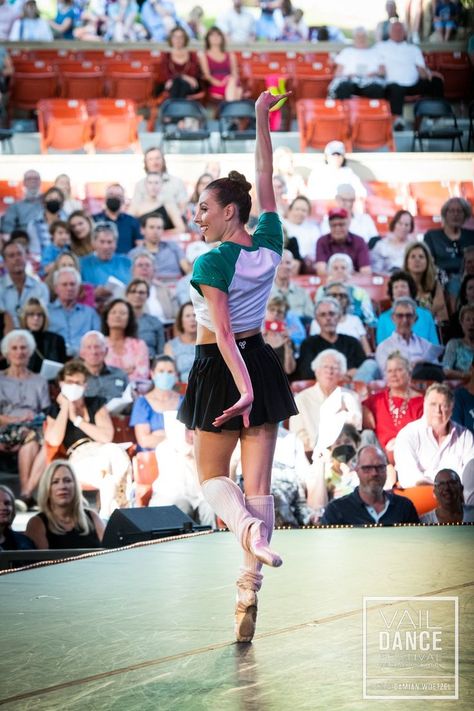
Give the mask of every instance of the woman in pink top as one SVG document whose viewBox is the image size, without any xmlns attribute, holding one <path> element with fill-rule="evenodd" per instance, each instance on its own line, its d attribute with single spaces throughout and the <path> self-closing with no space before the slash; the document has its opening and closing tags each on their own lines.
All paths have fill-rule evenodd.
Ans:
<svg viewBox="0 0 474 711">
<path fill-rule="evenodd" d="M 106 307 L 102 316 L 102 330 L 107 338 L 107 345 L 108 349 L 105 361 L 107 365 L 120 368 L 125 371 L 131 381 L 149 380 L 150 364 L 148 348 L 143 340 L 136 338 L 137 326 L 133 310 L 129 303 L 122 299 L 113 299 Z"/>
<path fill-rule="evenodd" d="M 239 84 L 237 61 L 234 53 L 226 51 L 225 37 L 222 31 L 214 25 L 208 31 L 204 39 L 205 43 L 205 52 L 199 52 L 198 57 L 203 77 L 209 86 L 208 93 L 211 98 L 230 101 L 242 99 L 242 88 Z"/>
</svg>

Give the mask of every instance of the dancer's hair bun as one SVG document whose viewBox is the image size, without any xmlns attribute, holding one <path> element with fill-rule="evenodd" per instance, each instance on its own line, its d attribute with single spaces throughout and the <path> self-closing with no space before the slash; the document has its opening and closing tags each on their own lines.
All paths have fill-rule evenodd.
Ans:
<svg viewBox="0 0 474 711">
<path fill-rule="evenodd" d="M 231 171 L 228 175 L 229 179 L 238 183 L 242 190 L 246 192 L 250 192 L 252 185 L 246 179 L 244 175 L 236 171 Z"/>
</svg>

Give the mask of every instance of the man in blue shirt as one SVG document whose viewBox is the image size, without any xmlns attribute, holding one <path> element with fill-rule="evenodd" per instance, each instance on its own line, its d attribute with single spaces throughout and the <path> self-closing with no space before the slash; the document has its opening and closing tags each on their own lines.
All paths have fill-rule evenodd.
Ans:
<svg viewBox="0 0 474 711">
<path fill-rule="evenodd" d="M 26 274 L 26 267 L 27 261 L 25 248 L 17 241 L 7 243 L 3 248 L 2 254 L 6 273 L 0 280 L 0 308 L 8 312 L 12 317 L 15 327 L 19 328 L 19 318 L 21 310 L 30 297 L 37 297 L 46 305 L 49 301 L 49 291 L 46 285 L 38 279 Z"/>
<path fill-rule="evenodd" d="M 355 469 L 359 478 L 360 483 L 351 494 L 342 497 L 334 500 L 329 503 L 321 520 L 322 525 L 355 525 L 380 524 L 386 526 L 403 523 L 419 523 L 418 515 L 413 504 L 408 498 L 384 491 L 387 475 L 387 459 L 385 453 L 378 447 L 370 445 L 359 449 Z"/>
<path fill-rule="evenodd" d="M 63 336 L 66 343 L 67 355 L 75 356 L 79 353 L 80 340 L 87 331 L 100 329 L 100 319 L 96 311 L 87 305 L 81 304 L 77 302 L 81 281 L 80 273 L 73 267 L 63 267 L 56 272 L 53 279 L 54 287 L 57 298 L 48 308 L 49 324 L 50 330 Z"/>
<path fill-rule="evenodd" d="M 125 200 L 125 193 L 123 187 L 118 184 L 113 184 L 107 187 L 105 195 L 105 209 L 101 212 L 93 216 L 93 220 L 97 223 L 102 222 L 112 222 L 116 227 L 118 231 L 118 238 L 116 251 L 120 254 L 127 254 L 130 250 L 134 248 L 137 240 L 141 240 L 140 228 L 139 221 L 134 217 L 122 211 Z"/>
<path fill-rule="evenodd" d="M 118 237 L 118 231 L 116 225 L 110 222 L 101 222 L 96 225 L 92 233 L 92 244 L 95 251 L 81 259 L 81 274 L 84 281 L 92 284 L 96 287 L 105 285 L 111 276 L 126 286 L 131 278 L 131 261 L 126 255 L 116 253 Z"/>
<path fill-rule="evenodd" d="M 180 246 L 175 242 L 162 239 L 164 231 L 164 221 L 162 215 L 155 213 L 148 213 L 141 218 L 140 222 L 141 230 L 141 234 L 144 240 L 143 245 L 136 248 L 131 251 L 128 256 L 133 260 L 136 255 L 145 251 L 153 255 L 155 262 L 155 273 L 160 278 L 181 278 L 183 273 L 189 273 L 191 269 L 191 265 L 186 258 Z"/>
</svg>

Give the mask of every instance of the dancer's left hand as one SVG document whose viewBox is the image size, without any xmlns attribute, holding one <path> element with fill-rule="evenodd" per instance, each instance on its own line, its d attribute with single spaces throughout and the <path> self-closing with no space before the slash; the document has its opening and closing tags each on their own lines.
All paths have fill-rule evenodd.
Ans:
<svg viewBox="0 0 474 711">
<path fill-rule="evenodd" d="M 242 416 L 243 420 L 243 427 L 248 428 L 250 424 L 249 417 L 253 402 L 253 395 L 246 393 L 241 396 L 235 404 L 225 410 L 220 416 L 216 417 L 213 423 L 213 427 L 219 427 L 229 420 L 235 417 Z"/>
</svg>

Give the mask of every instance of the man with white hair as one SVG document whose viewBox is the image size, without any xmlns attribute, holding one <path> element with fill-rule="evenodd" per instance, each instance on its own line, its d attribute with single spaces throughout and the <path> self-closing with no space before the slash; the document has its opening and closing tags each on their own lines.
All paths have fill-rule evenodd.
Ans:
<svg viewBox="0 0 474 711">
<path fill-rule="evenodd" d="M 316 445 L 320 426 L 320 418 L 321 406 L 332 394 L 335 402 L 334 412 L 344 411 L 345 416 L 342 425 L 346 423 L 352 424 L 360 431 L 362 427 L 362 411 L 360 402 L 356 393 L 339 386 L 347 371 L 347 361 L 344 355 L 337 350 L 329 348 L 321 352 L 310 364 L 316 380 L 316 384 L 294 395 L 299 413 L 291 417 L 289 423 L 289 429 L 299 437 L 303 443 L 305 451 L 312 451 Z"/>
<path fill-rule="evenodd" d="M 92 232 L 92 243 L 94 252 L 85 256 L 81 259 L 81 274 L 84 281 L 96 286 L 104 286 L 111 277 L 120 281 L 125 285 L 131 280 L 131 262 L 127 255 L 116 253 L 119 233 L 116 225 L 112 222 L 98 222 Z"/>
<path fill-rule="evenodd" d="M 14 229 L 26 229 L 29 222 L 37 217 L 42 211 L 41 182 L 41 175 L 35 170 L 31 169 L 26 171 L 23 177 L 24 198 L 10 205 L 3 216 L 1 231 L 5 234 L 9 235 Z"/>
<path fill-rule="evenodd" d="M 383 98 L 385 89 L 385 68 L 379 52 L 375 47 L 369 47 L 369 39 L 365 27 L 358 27 L 354 30 L 352 46 L 343 48 L 335 58 L 336 69 L 334 78 L 328 88 L 328 95 L 333 98 L 340 99 L 347 99 L 354 95 L 377 99 Z"/>
<path fill-rule="evenodd" d="M 284 249 L 281 260 L 276 270 L 274 282 L 269 298 L 276 296 L 285 298 L 289 305 L 289 309 L 301 319 L 308 322 L 312 319 L 314 308 L 312 301 L 307 290 L 301 287 L 292 280 L 293 268 L 295 260 L 290 250 Z"/>
<path fill-rule="evenodd" d="M 90 307 L 78 302 L 78 298 L 81 281 L 81 275 L 74 267 L 63 267 L 54 274 L 53 281 L 54 288 L 57 298 L 48 308 L 48 313 L 50 324 L 50 329 L 63 337 L 66 343 L 66 349 L 69 356 L 75 356 L 78 352 L 81 338 L 87 331 L 100 329 L 100 319 L 96 311 Z"/>
<path fill-rule="evenodd" d="M 80 346 L 79 355 L 90 374 L 86 382 L 86 386 L 85 395 L 89 397 L 102 397 L 107 401 L 122 396 L 125 389 L 128 384 L 128 376 L 122 369 L 107 365 L 105 359 L 107 352 L 107 345 L 105 336 L 100 331 L 92 330 L 83 335 L 80 342 Z"/>
</svg>

